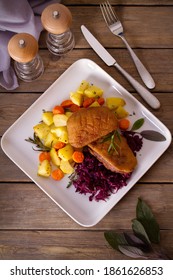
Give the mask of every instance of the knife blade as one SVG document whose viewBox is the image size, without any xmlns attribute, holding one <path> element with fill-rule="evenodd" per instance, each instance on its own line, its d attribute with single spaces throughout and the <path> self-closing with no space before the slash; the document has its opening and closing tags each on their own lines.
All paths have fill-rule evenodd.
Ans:
<svg viewBox="0 0 173 280">
<path fill-rule="evenodd" d="M 83 24 L 81 27 L 81 30 L 85 38 L 90 45 L 97 54 L 108 66 L 112 66 L 116 67 L 121 74 L 126 78 L 133 87 L 145 101 L 148 105 L 150 105 L 153 109 L 157 109 L 160 107 L 160 103 L 158 99 L 150 92 L 144 87 L 127 72 L 123 69 L 111 55 L 101 44 L 92 34 Z"/>
</svg>

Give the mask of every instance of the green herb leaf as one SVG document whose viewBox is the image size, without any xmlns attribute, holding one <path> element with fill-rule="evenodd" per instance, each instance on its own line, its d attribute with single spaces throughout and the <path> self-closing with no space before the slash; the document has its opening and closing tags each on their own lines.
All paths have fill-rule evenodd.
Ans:
<svg viewBox="0 0 173 280">
<path fill-rule="evenodd" d="M 140 223 L 137 219 L 133 219 L 132 222 L 132 227 L 134 234 L 145 242 L 147 242 L 149 244 L 151 243 L 145 230 L 145 229 L 141 223 L 141 221 Z"/>
<path fill-rule="evenodd" d="M 33 138 L 29 137 L 28 139 L 25 139 L 25 141 L 29 142 L 35 145 L 37 149 L 32 148 L 34 149 L 32 150 L 39 151 L 50 151 L 50 148 L 44 145 L 40 139 L 39 140 L 39 136 L 38 138 L 34 132 Z"/>
<path fill-rule="evenodd" d="M 103 143 L 111 139 L 112 133 L 111 133 L 107 134 L 107 135 L 102 137 L 99 141 L 99 143 Z"/>
<path fill-rule="evenodd" d="M 69 180 L 70 180 L 66 187 L 67 188 L 68 188 L 72 185 L 74 180 L 77 179 L 77 175 L 76 172 L 74 172 L 68 176 Z"/>
<path fill-rule="evenodd" d="M 122 233 L 117 233 L 113 231 L 108 231 L 104 233 L 105 238 L 111 247 L 119 251 L 123 254 L 129 257 L 133 258 L 154 259 L 163 260 L 167 260 L 171 259 L 164 251 L 160 246 L 156 244 L 153 247 L 152 239 L 154 243 L 155 237 L 153 240 L 148 229 L 149 227 L 152 233 L 153 226 L 157 234 L 155 235 L 157 243 L 159 242 L 160 238 L 159 234 L 159 230 L 157 222 L 156 222 L 151 210 L 148 205 L 139 198 L 136 208 L 136 213 L 137 219 L 132 220 L 132 225 L 133 233 L 128 233 L 124 232 Z"/>
<path fill-rule="evenodd" d="M 150 252 L 151 250 L 151 248 L 150 244 L 147 243 L 149 242 L 145 242 L 138 237 L 136 236 L 132 233 L 130 233 L 124 232 L 124 236 L 127 242 L 130 246 L 134 246 L 137 247 L 145 252 Z"/>
<path fill-rule="evenodd" d="M 144 118 L 141 118 L 136 121 L 135 122 L 132 127 L 131 129 L 132 131 L 137 130 L 141 127 L 142 127 L 142 126 L 144 123 Z"/>
<path fill-rule="evenodd" d="M 128 245 L 128 244 L 124 236 L 125 235 L 120 233 L 116 233 L 113 231 L 108 231 L 104 233 L 105 238 L 109 244 L 112 248 L 118 250 L 118 246 L 121 245 Z"/>
<path fill-rule="evenodd" d="M 147 256 L 145 256 L 144 252 L 140 249 L 136 247 L 132 246 L 119 245 L 118 247 L 119 251 L 123 253 L 125 255 L 132 258 L 140 258 L 147 259 Z"/>
<path fill-rule="evenodd" d="M 138 202 L 136 208 L 136 217 L 138 221 L 142 224 L 151 242 L 155 243 L 159 243 L 160 239 L 160 231 L 159 226 L 152 212 L 150 207 L 142 200 L 139 197 Z"/>
<path fill-rule="evenodd" d="M 143 131 L 140 133 L 142 137 L 148 140 L 153 141 L 166 141 L 166 137 L 162 134 L 156 131 L 152 130 L 146 130 L 144 131 Z"/>
<path fill-rule="evenodd" d="M 118 138 L 119 142 L 121 142 L 121 135 L 117 129 L 115 132 L 116 137 Z"/>
<path fill-rule="evenodd" d="M 108 148 L 108 153 L 112 152 L 116 152 L 117 156 L 119 153 L 119 151 L 117 151 L 121 148 L 120 147 L 116 141 L 115 143 L 115 137 L 116 135 L 119 141 L 120 142 L 121 142 L 121 138 L 118 132 L 117 131 L 116 129 L 113 134 L 111 136 L 110 140 L 110 144 Z"/>
</svg>

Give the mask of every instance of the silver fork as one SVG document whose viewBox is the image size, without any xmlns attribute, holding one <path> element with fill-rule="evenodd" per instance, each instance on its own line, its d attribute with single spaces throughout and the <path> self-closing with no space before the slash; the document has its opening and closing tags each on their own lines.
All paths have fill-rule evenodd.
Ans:
<svg viewBox="0 0 173 280">
<path fill-rule="evenodd" d="M 153 79 L 148 71 L 136 55 L 126 40 L 123 33 L 123 27 L 115 12 L 114 12 L 112 7 L 108 0 L 106 1 L 101 4 L 100 5 L 101 11 L 104 19 L 108 27 L 113 34 L 121 38 L 125 44 L 132 58 L 141 78 L 146 86 L 151 89 L 155 87 L 155 83 Z"/>
</svg>

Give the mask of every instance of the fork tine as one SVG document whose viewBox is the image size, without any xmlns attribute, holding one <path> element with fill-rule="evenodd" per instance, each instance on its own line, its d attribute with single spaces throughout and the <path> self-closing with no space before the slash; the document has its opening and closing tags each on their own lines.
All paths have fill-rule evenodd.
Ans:
<svg viewBox="0 0 173 280">
<path fill-rule="evenodd" d="M 105 1 L 107 2 L 107 6 L 109 9 L 109 11 L 113 20 L 118 21 L 119 20 L 118 17 L 113 9 L 111 3 L 110 5 L 109 1 Z"/>
<path fill-rule="evenodd" d="M 114 15 L 112 8 L 109 2 L 107 0 L 105 3 L 105 7 L 107 11 L 107 12 L 109 15 L 109 17 L 112 21 L 113 22 L 117 21 L 115 16 Z"/>
<path fill-rule="evenodd" d="M 107 25 L 111 24 L 110 23 L 109 17 L 108 16 L 107 11 L 103 2 L 101 5 L 100 3 L 100 7 L 102 14 L 102 15 Z"/>
<path fill-rule="evenodd" d="M 101 11 L 104 19 L 108 26 L 109 25 L 110 25 L 118 21 L 118 17 L 115 14 L 110 3 L 108 2 L 110 1 L 105 1 L 104 3 L 100 4 Z"/>
</svg>

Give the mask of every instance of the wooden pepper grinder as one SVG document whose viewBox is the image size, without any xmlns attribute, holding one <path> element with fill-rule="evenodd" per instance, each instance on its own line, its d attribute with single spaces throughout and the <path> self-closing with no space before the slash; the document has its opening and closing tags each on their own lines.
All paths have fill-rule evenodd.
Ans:
<svg viewBox="0 0 173 280">
<path fill-rule="evenodd" d="M 28 82 L 30 82 L 38 78 L 43 73 L 44 69 L 44 67 L 43 62 L 41 58 L 38 54 L 38 43 L 36 39 L 31 35 L 27 33 L 20 33 L 15 35 L 10 39 L 10 40 L 8 44 L 8 51 L 10 55 L 14 60 L 14 66 L 17 76 L 22 80 Z"/>
<path fill-rule="evenodd" d="M 52 4 L 46 7 L 43 11 L 41 16 L 41 20 L 44 28 L 48 31 L 46 42 L 48 48 L 51 53 L 59 57 L 64 55 L 73 49 L 75 44 L 74 37 L 70 29 L 70 28 L 72 21 L 72 17 L 71 13 L 67 7 L 61 4 L 57 3 L 56 4 Z"/>
</svg>

